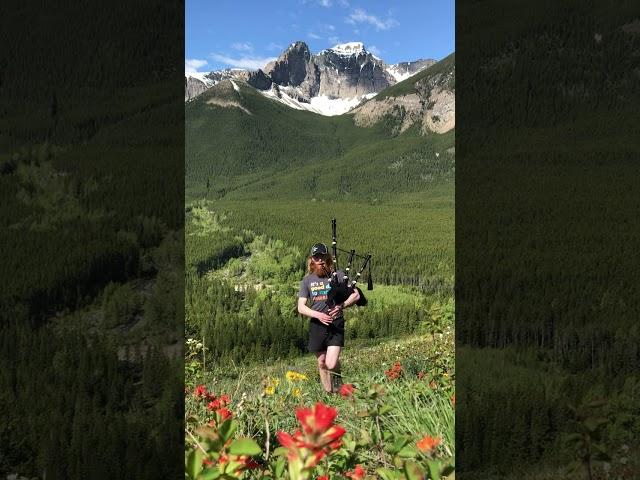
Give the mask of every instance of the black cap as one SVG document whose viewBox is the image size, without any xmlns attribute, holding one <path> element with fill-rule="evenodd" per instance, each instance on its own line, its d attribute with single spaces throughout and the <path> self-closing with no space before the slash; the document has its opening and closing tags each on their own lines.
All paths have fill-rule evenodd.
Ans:
<svg viewBox="0 0 640 480">
<path fill-rule="evenodd" d="M 324 255 L 328 254 L 328 249 L 326 245 L 322 243 L 315 243 L 311 249 L 311 256 L 320 255 Z"/>
</svg>

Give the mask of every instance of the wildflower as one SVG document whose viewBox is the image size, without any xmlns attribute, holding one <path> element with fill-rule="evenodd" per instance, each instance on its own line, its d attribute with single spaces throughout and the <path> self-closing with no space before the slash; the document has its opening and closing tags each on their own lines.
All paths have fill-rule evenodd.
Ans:
<svg viewBox="0 0 640 480">
<path fill-rule="evenodd" d="M 206 386 L 202 384 L 202 385 L 197 386 L 194 390 L 194 396 L 197 398 L 204 398 L 207 396 L 208 392 Z"/>
<path fill-rule="evenodd" d="M 224 421 L 225 420 L 233 415 L 231 411 L 225 407 L 221 408 L 216 411 L 217 415 L 219 415 L 220 419 L 220 421 Z"/>
<path fill-rule="evenodd" d="M 246 455 L 241 455 L 243 456 L 238 456 L 234 459 L 241 464 L 236 470 L 236 474 L 248 469 L 254 469 L 259 467 L 260 465 L 256 460 Z"/>
<path fill-rule="evenodd" d="M 426 374 L 422 371 L 420 371 L 419 373 L 418 371 L 417 377 L 418 375 L 418 379 L 423 379 L 425 375 Z"/>
<path fill-rule="evenodd" d="M 264 392 L 265 394 L 269 395 L 273 395 L 275 392 L 275 387 L 272 385 L 268 385 L 270 386 L 265 387 Z"/>
<path fill-rule="evenodd" d="M 307 377 L 303 374 L 293 371 L 287 371 L 285 375 L 288 381 L 302 381 L 307 380 Z"/>
<path fill-rule="evenodd" d="M 292 395 L 296 397 L 300 397 L 302 392 L 300 388 L 296 387 L 292 389 Z"/>
<path fill-rule="evenodd" d="M 214 462 L 211 460 L 206 458 L 202 460 L 202 465 L 206 467 L 214 466 L 213 465 Z"/>
<path fill-rule="evenodd" d="M 365 476 L 366 472 L 359 463 L 354 469 L 355 470 L 347 472 L 346 471 L 345 476 L 352 479 L 353 480 L 362 480 Z"/>
<path fill-rule="evenodd" d="M 207 409 L 211 411 L 213 411 L 217 410 L 222 407 L 220 400 L 216 400 L 213 400 L 207 404 Z"/>
<path fill-rule="evenodd" d="M 401 376 L 403 372 L 402 367 L 399 361 L 396 361 L 393 366 L 389 369 L 385 371 L 385 375 L 390 379 L 397 379 Z"/>
<path fill-rule="evenodd" d="M 435 438 L 429 435 L 426 435 L 420 440 L 416 444 L 417 447 L 421 452 L 429 454 L 441 443 L 441 438 Z"/>
<path fill-rule="evenodd" d="M 292 435 L 286 432 L 281 431 L 276 434 L 281 445 L 288 449 L 288 458 L 290 462 L 300 463 L 305 468 L 312 468 L 326 455 L 340 447 L 342 437 L 346 431 L 341 425 L 333 424 L 337 414 L 337 410 L 319 402 L 314 406 L 310 408 L 297 408 L 296 416 L 303 430 L 298 430 Z"/>
<path fill-rule="evenodd" d="M 329 480 L 329 476 L 325 475 L 321 475 L 323 476 L 318 476 L 316 480 Z"/>
<path fill-rule="evenodd" d="M 353 384 L 344 384 L 340 387 L 339 392 L 342 397 L 352 397 L 355 390 L 355 388 Z"/>
</svg>

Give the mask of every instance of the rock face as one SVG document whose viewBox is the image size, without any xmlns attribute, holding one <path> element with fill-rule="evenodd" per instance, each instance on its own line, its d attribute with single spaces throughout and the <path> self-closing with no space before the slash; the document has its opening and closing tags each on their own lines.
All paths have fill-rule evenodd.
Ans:
<svg viewBox="0 0 640 480">
<path fill-rule="evenodd" d="M 213 82 L 211 86 L 223 80 L 228 79 L 248 80 L 250 72 L 244 69 L 225 69 L 223 70 L 210 72 L 204 75 L 205 77 Z"/>
<path fill-rule="evenodd" d="M 270 76 L 273 82 L 281 86 L 287 86 L 298 87 L 302 94 L 309 97 L 316 95 L 319 79 L 317 70 L 308 47 L 305 42 L 295 42 L 274 62 L 266 67 L 265 73 Z"/>
<path fill-rule="evenodd" d="M 391 117 L 394 133 L 401 133 L 416 123 L 420 124 L 421 133 L 425 134 L 429 132 L 444 133 L 455 127 L 455 59 L 452 55 L 418 75 L 416 79 L 404 80 L 412 83 L 412 87 L 408 92 L 406 88 L 397 94 L 391 92 L 383 98 L 374 98 L 349 112 L 354 115 L 354 122 L 361 126 L 371 126 L 386 118 Z"/>
<path fill-rule="evenodd" d="M 260 90 L 269 90 L 273 82 L 270 77 L 265 74 L 260 68 L 258 70 L 250 72 L 249 73 L 247 81 L 251 86 Z"/>
<path fill-rule="evenodd" d="M 371 93 L 376 93 L 394 84 L 396 80 L 386 71 L 384 62 L 365 50 L 361 43 L 355 43 L 356 48 L 351 48 L 351 52 L 339 46 L 321 52 L 315 57 L 321 71 L 321 82 L 319 94 L 330 97 L 345 98 L 361 97 Z"/>
<path fill-rule="evenodd" d="M 185 73 L 185 102 L 191 100 L 206 91 L 210 88 L 224 80 L 228 80 L 235 79 L 249 81 L 252 72 L 241 69 L 224 69 L 226 70 L 214 71 L 207 73 Z"/>
<path fill-rule="evenodd" d="M 339 45 L 322 51 L 316 55 L 311 54 L 307 45 L 303 42 L 295 42 L 275 61 L 265 67 L 265 72 L 277 85 L 294 87 L 297 95 L 308 99 L 318 96 L 325 96 L 329 98 L 346 98 L 361 97 L 368 94 L 377 92 L 395 83 L 393 76 L 386 72 L 384 63 L 365 49 L 363 43 L 355 42 Z"/>
<path fill-rule="evenodd" d="M 209 85 L 204 81 L 192 76 L 185 76 L 185 102 L 194 98 L 202 93 L 208 89 L 210 85 Z"/>
<path fill-rule="evenodd" d="M 276 60 L 269 63 L 262 69 L 252 71 L 229 69 L 204 74 L 205 88 L 201 85 L 190 87 L 185 79 L 185 100 L 189 99 L 225 79 L 245 80 L 256 89 L 295 108 L 308 109 L 327 115 L 342 114 L 365 99 L 433 64 L 434 60 L 420 60 L 388 66 L 380 59 L 368 51 L 361 42 L 353 42 L 337 45 L 313 55 L 305 42 L 298 41 L 291 44 Z"/>
</svg>

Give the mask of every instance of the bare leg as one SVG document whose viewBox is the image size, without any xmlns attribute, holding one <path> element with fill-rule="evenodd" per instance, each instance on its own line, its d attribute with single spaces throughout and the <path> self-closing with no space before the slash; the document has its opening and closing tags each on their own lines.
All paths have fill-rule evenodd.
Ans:
<svg viewBox="0 0 640 480">
<path fill-rule="evenodd" d="M 325 363 L 326 359 L 326 351 L 321 352 L 316 352 L 318 364 L 320 379 L 323 388 L 327 393 L 332 391 L 331 379 L 330 372 L 328 371 Z"/>
<path fill-rule="evenodd" d="M 339 391 L 342 381 L 339 357 L 341 352 L 341 347 L 337 346 L 329 346 L 327 350 L 325 360 L 325 364 L 331 379 L 332 391 L 335 393 Z"/>
</svg>

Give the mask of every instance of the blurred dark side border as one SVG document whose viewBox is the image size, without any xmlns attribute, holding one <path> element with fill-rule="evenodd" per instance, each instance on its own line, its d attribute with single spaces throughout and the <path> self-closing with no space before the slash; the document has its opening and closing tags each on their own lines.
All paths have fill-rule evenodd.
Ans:
<svg viewBox="0 0 640 480">
<path fill-rule="evenodd" d="M 640 290 L 640 234 L 638 218 L 640 207 L 640 126 L 637 115 L 640 97 L 640 13 L 634 1 L 457 1 L 456 264 L 457 373 L 456 461 L 458 478 L 639 478 L 640 441 L 636 434 L 640 425 Z"/>
<path fill-rule="evenodd" d="M 184 253 L 183 230 L 184 204 L 184 106 L 183 101 L 184 3 L 154 0 L 102 2 L 35 2 L 3 2 L 0 30 L 0 315 L 0 476 L 55 479 L 183 478 L 183 407 Z"/>
</svg>

